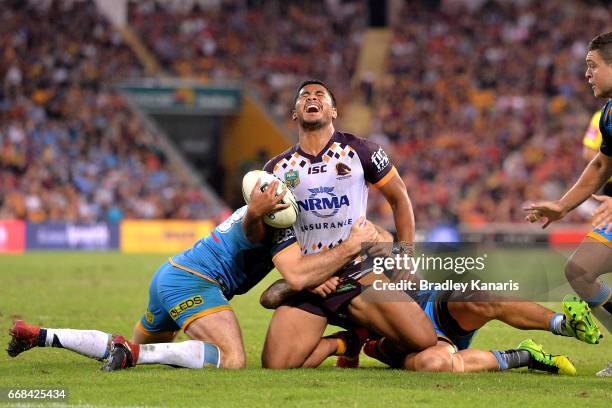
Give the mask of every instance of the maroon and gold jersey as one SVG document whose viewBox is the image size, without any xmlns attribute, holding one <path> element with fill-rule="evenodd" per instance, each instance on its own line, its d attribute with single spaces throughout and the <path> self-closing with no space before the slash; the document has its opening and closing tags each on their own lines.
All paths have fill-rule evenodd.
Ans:
<svg viewBox="0 0 612 408">
<path fill-rule="evenodd" d="M 350 134 L 336 131 L 317 157 L 303 152 L 298 144 L 270 160 L 263 169 L 272 173 L 285 182 L 293 193 L 298 203 L 299 214 L 293 230 L 303 253 L 316 253 L 329 249 L 345 240 L 349 236 L 352 225 L 361 216 L 366 214 L 367 204 L 367 192 L 369 184 L 380 187 L 389 181 L 397 172 L 383 149 L 379 146 Z"/>
</svg>

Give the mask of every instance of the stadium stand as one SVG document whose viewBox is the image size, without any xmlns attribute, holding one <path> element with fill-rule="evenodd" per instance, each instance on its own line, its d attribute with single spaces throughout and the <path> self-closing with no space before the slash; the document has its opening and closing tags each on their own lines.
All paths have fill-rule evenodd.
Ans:
<svg viewBox="0 0 612 408">
<path fill-rule="evenodd" d="M 350 93 L 350 79 L 354 71 L 362 33 L 366 26 L 366 2 L 360 1 L 339 3 L 333 8 L 324 0 L 310 1 L 252 2 L 221 1 L 218 7 L 206 7 L 197 1 L 177 2 L 147 1 L 130 1 L 129 14 L 130 25 L 157 57 L 164 69 L 184 77 L 193 77 L 208 81 L 245 80 L 267 105 L 268 110 L 281 122 L 288 122 L 296 86 L 305 78 L 320 78 L 332 83 L 340 104 Z"/>
<path fill-rule="evenodd" d="M 421 228 L 442 223 L 522 222 L 524 198 L 557 198 L 583 168 L 578 147 L 590 114 L 599 106 L 583 79 L 585 45 L 594 35 L 605 30 L 611 12 L 597 2 L 586 1 L 569 4 L 558 0 L 547 2 L 445 2 L 441 7 L 425 7 L 418 2 L 406 2 L 395 20 L 386 76 L 376 86 L 372 97 L 375 114 L 371 138 L 384 146 L 394 158 L 409 189 Z M 221 2 L 221 9 L 204 9 L 197 5 L 188 7 L 150 2 L 132 2 L 129 21 L 167 68 L 179 74 L 210 79 L 245 79 L 262 93 L 276 116 L 286 118 L 296 82 L 305 77 L 320 77 L 330 82 L 344 100 L 357 94 L 349 88 L 367 15 L 364 2 L 351 2 L 353 23 L 339 25 L 340 15 L 329 11 L 327 2 L 314 2 L 306 8 L 296 8 L 295 3 L 257 2 L 246 10 L 231 2 Z M 375 219 L 391 226 L 391 212 L 380 195 L 372 194 L 370 205 Z M 576 212 L 567 221 L 584 221 L 589 215 Z M 321 18 L 306 19 L 310 12 Z"/>
<path fill-rule="evenodd" d="M 596 34 L 605 31 L 612 12 L 598 1 L 552 2 L 442 2 L 436 7 L 424 7 L 420 2 L 406 2 L 394 21 L 391 48 L 385 76 L 368 90 L 368 104 L 375 111 L 370 138 L 384 146 L 393 158 L 408 186 L 420 228 L 446 223 L 520 222 L 523 218 L 521 208 L 525 198 L 553 198 L 561 194 L 583 168 L 579 145 L 590 115 L 600 106 L 583 79 L 585 43 Z M 66 2 L 50 11 L 33 13 L 21 2 L 8 2 L 3 11 L 1 77 L 5 79 L 2 88 L 0 216 L 44 220 L 64 219 L 93 220 L 127 217 L 166 217 L 191 218 L 207 212 L 200 193 L 177 182 L 151 134 L 143 130 L 124 101 L 107 86 L 115 78 L 142 74 L 142 69 L 117 34 L 97 15 L 92 3 Z M 295 85 L 305 77 L 320 77 L 332 84 L 341 105 L 360 93 L 350 85 L 367 20 L 367 2 L 264 2 L 252 1 L 184 2 L 130 1 L 129 24 L 168 73 L 210 81 L 242 80 L 259 93 L 273 114 L 287 123 Z M 380 195 L 372 194 L 369 202 L 374 219 L 391 226 L 391 212 Z M 567 221 L 585 221 L 589 214 L 574 212 Z M 42 42 L 54 29 L 62 33 L 49 42 Z"/>
<path fill-rule="evenodd" d="M 129 48 L 123 44 L 121 37 L 97 12 L 92 2 L 5 1 L 1 10 L 3 23 L 0 27 L 0 77 L 3 81 L 0 97 L 0 218 L 15 218 L 35 222 L 116 222 L 124 218 L 205 218 L 211 216 L 210 201 L 190 179 L 169 165 L 166 155 L 160 150 L 158 137 L 146 128 L 122 97 L 110 87 L 113 80 L 142 75 L 142 68 Z"/>
<path fill-rule="evenodd" d="M 522 208 L 526 197 L 556 199 L 572 184 L 585 166 L 580 157 L 580 143 L 592 112 L 601 107 L 584 78 L 584 51 L 589 40 L 609 27 L 611 11 L 601 3 L 593 1 L 570 2 L 554 0 L 545 2 L 462 2 L 474 4 L 472 10 L 460 2 L 448 2 L 443 8 L 426 8 L 415 2 L 406 2 L 393 27 L 394 32 L 386 75 L 379 85 L 375 96 L 377 109 L 372 138 L 390 149 L 405 180 L 414 203 L 419 226 L 458 221 L 470 224 L 490 222 L 518 222 L 523 220 Z M 370 204 L 389 222 L 390 214 L 379 196 L 373 196 Z M 589 215 L 575 212 L 566 221 L 584 221 Z"/>
</svg>

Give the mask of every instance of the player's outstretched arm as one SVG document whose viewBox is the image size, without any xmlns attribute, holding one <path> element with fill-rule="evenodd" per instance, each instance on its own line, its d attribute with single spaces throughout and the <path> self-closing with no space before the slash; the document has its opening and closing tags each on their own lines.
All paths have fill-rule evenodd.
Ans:
<svg viewBox="0 0 612 408">
<path fill-rule="evenodd" d="M 598 190 L 609 179 L 612 174 L 612 157 L 605 155 L 600 152 L 595 157 L 587 166 L 578 180 L 570 190 L 559 200 L 555 202 L 539 202 L 532 204 L 525 208 L 528 213 L 526 220 L 531 222 L 535 222 L 543 218 L 547 218 L 543 228 L 545 228 L 553 222 L 562 219 L 569 212 L 573 210 Z"/>
<path fill-rule="evenodd" d="M 297 291 L 319 285 L 330 277 L 358 254 L 364 242 L 374 242 L 378 236 L 378 232 L 372 223 L 364 220 L 364 216 L 360 218 L 352 227 L 350 236 L 347 240 L 328 251 L 322 253 L 306 255 L 302 254 L 298 245 L 291 245 L 274 257 L 273 262 L 291 289 Z"/>
<path fill-rule="evenodd" d="M 242 223 L 243 230 L 248 241 L 253 243 L 262 241 L 266 234 L 266 230 L 263 220 L 263 216 L 271 212 L 278 211 L 288 207 L 290 204 L 280 204 L 287 190 L 278 195 L 276 193 L 280 181 L 275 181 L 264 191 L 260 191 L 261 179 L 259 179 L 250 194 L 250 199 L 245 216 Z"/>
<path fill-rule="evenodd" d="M 404 183 L 400 176 L 396 173 L 391 180 L 379 188 L 381 192 L 385 197 L 391 207 L 393 212 L 395 225 L 399 241 L 413 244 L 415 235 L 415 221 L 413 209 Z"/>
</svg>

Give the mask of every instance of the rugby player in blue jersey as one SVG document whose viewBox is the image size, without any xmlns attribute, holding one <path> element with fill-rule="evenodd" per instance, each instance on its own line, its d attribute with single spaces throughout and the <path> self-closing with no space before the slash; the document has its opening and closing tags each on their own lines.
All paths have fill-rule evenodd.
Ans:
<svg viewBox="0 0 612 408">
<path fill-rule="evenodd" d="M 371 223 L 361 219 L 352 226 L 350 238 L 324 254 L 301 255 L 292 229 L 276 229 L 263 225 L 263 215 L 287 206 L 279 203 L 283 196 L 275 194 L 278 184 L 274 183 L 264 192 L 260 191 L 258 182 L 252 192 L 250 204 L 237 210 L 206 237 L 198 241 L 192 248 L 172 257 L 157 270 L 150 284 L 148 308 L 135 327 L 132 341 L 97 330 L 83 330 L 42 328 L 17 321 L 10 330 L 12 338 L 7 351 L 13 357 L 30 348 L 47 346 L 66 348 L 89 357 L 108 360 L 104 367 L 108 371 L 144 364 L 163 364 L 191 368 L 213 367 L 240 368 L 245 366 L 245 353 L 239 324 L 228 300 L 251 289 L 275 266 L 284 278 L 295 288 L 313 288 L 325 281 L 360 252 L 362 242 L 377 242 L 377 231 Z M 183 330 L 191 340 L 172 344 L 179 330 Z"/>
<path fill-rule="evenodd" d="M 609 99 L 602 110 L 599 123 L 602 139 L 599 152 L 589 163 L 578 180 L 565 195 L 557 201 L 537 202 L 526 208 L 528 221 L 535 222 L 541 219 L 545 220 L 543 228 L 562 218 L 598 191 L 612 175 L 612 98 L 612 45 L 612 32 L 597 35 L 589 44 L 586 59 L 586 68 L 585 76 L 592 88 L 595 97 Z M 601 204 L 594 214 L 593 223 L 594 229 L 587 235 L 568 261 L 565 271 L 566 276 L 574 289 L 588 304 L 593 310 L 594 314 L 608 330 L 612 332 L 612 291 L 608 284 L 601 279 L 602 275 L 612 272 L 612 198 L 603 196 L 594 196 Z M 612 361 L 608 367 L 599 372 L 599 376 L 612 376 Z"/>
</svg>

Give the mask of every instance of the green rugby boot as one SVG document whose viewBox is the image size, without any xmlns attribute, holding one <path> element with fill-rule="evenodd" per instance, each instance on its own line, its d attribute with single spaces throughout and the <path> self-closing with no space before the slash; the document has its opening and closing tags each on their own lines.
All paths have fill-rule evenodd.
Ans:
<svg viewBox="0 0 612 408">
<path fill-rule="evenodd" d="M 569 334 L 578 339 L 589 344 L 598 344 L 601 337 L 603 337 L 587 303 L 578 297 L 573 295 L 566 295 L 563 300 L 563 307 L 565 318 L 565 328 Z"/>
<path fill-rule="evenodd" d="M 518 349 L 524 350 L 528 351 L 531 357 L 528 366 L 529 369 L 543 371 L 556 374 L 569 375 L 576 375 L 576 370 L 574 366 L 566 356 L 560 355 L 553 355 L 544 351 L 541 345 L 536 344 L 532 339 L 526 339 L 518 345 Z"/>
</svg>

